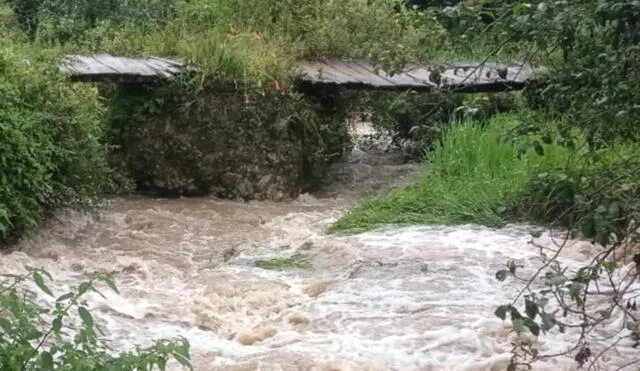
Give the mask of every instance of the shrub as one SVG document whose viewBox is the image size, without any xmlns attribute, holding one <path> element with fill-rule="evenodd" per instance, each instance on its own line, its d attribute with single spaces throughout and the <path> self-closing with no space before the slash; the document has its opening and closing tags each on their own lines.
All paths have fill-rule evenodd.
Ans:
<svg viewBox="0 0 640 371">
<path fill-rule="evenodd" d="M 46 279 L 52 277 L 44 270 L 28 268 L 26 274 L 5 277 L 0 285 L 0 368 L 7 371 L 32 370 L 152 370 L 156 365 L 161 370 L 165 370 L 168 360 L 174 359 L 187 368 L 191 369 L 189 357 L 189 344 L 184 338 L 173 341 L 161 340 L 147 348 L 140 348 L 113 356 L 97 335 L 101 332 L 82 297 L 88 292 L 92 291 L 102 295 L 98 289 L 100 282 L 105 283 L 113 290 L 117 292 L 117 288 L 109 276 L 100 276 L 82 283 L 68 292 L 57 297 L 53 306 L 43 306 L 37 300 L 37 294 L 30 286 L 53 298 L 55 293 L 47 286 Z"/>
<path fill-rule="evenodd" d="M 97 91 L 89 86 L 73 85 L 65 82 L 56 70 L 56 65 L 52 57 L 38 54 L 3 39 L 0 44 L 0 135 L 0 235 L 3 240 L 16 236 L 26 228 L 35 226 L 45 216 L 57 207 L 74 207 L 83 205 L 109 186 L 110 172 L 105 161 L 106 148 L 101 142 L 103 117 L 104 111 L 98 100 Z"/>
<path fill-rule="evenodd" d="M 640 206 L 638 200 L 640 159 L 637 155 L 640 151 L 636 143 L 610 146 L 585 155 L 580 159 L 537 173 L 528 183 L 521 196 L 511 207 L 516 209 L 527 220 L 560 228 L 573 228 L 574 232 L 601 244 L 606 245 L 617 239 L 626 237 L 630 226 Z"/>
</svg>

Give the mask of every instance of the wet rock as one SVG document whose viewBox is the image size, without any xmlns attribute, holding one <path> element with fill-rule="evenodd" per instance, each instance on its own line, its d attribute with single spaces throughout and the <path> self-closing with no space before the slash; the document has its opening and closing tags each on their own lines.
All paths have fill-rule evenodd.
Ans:
<svg viewBox="0 0 640 371">
<path fill-rule="evenodd" d="M 305 241 L 304 243 L 300 245 L 299 250 L 305 251 L 309 250 L 313 248 L 313 242 L 309 241 Z"/>
<path fill-rule="evenodd" d="M 310 319 L 301 315 L 297 314 L 293 314 L 295 315 L 290 316 L 288 320 L 290 324 L 295 325 L 309 324 L 310 323 Z"/>
<path fill-rule="evenodd" d="M 305 288 L 304 291 L 306 294 L 312 297 L 316 297 L 320 295 L 326 291 L 329 287 L 331 283 L 329 282 L 318 282 L 310 285 Z"/>
<path fill-rule="evenodd" d="M 263 341 L 268 338 L 275 336 L 278 331 L 274 328 L 260 328 L 251 332 L 237 335 L 236 337 L 236 341 L 243 345 L 250 345 Z"/>
<path fill-rule="evenodd" d="M 232 247 L 228 249 L 226 249 L 223 253 L 223 261 L 226 262 L 227 262 L 238 254 L 237 250 L 233 247 Z"/>
</svg>

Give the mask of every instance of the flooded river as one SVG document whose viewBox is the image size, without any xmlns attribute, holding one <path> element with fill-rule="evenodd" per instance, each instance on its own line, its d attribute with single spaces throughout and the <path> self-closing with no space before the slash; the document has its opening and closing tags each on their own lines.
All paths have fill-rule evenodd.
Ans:
<svg viewBox="0 0 640 371">
<path fill-rule="evenodd" d="M 55 276 L 57 293 L 86 279 L 93 272 L 109 270 L 114 275 L 121 294 L 109 293 L 106 300 L 96 296 L 89 297 L 92 309 L 112 348 L 123 349 L 138 345 L 149 345 L 154 339 L 184 336 L 190 340 L 194 370 L 506 370 L 514 338 L 507 323 L 492 315 L 497 305 L 510 302 L 524 285 L 517 280 L 496 281 L 495 274 L 511 258 L 524 264 L 523 276 L 533 273 L 541 264 L 538 250 L 528 243 L 531 238 L 526 227 L 512 227 L 496 230 L 474 226 L 392 228 L 346 237 L 326 235 L 327 226 L 345 212 L 348 206 L 367 193 L 380 192 L 405 182 L 415 166 L 357 150 L 348 161 L 333 168 L 333 183 L 312 195 L 306 194 L 291 202 L 234 202 L 211 198 L 167 199 L 132 197 L 113 199 L 91 214 L 66 213 L 21 244 L 21 250 L 2 257 L 2 270 L 15 271 L 24 265 L 43 266 Z M 576 333 L 552 331 L 537 340 L 540 351 L 562 350 L 572 346 Z M 586 242 L 575 242 L 562 257 L 569 264 L 577 264 L 593 255 L 593 248 Z M 576 370 L 576 365 L 569 356 L 537 363 L 536 370 Z M 294 256 L 305 265 L 272 270 L 256 262 Z M 626 345 L 617 355 L 601 360 L 597 369 L 608 370 L 627 361 L 627 352 L 636 352 Z M 612 319 L 607 331 L 615 332 L 622 325 L 619 319 Z M 550 243 L 544 235 L 541 243 Z"/>
</svg>

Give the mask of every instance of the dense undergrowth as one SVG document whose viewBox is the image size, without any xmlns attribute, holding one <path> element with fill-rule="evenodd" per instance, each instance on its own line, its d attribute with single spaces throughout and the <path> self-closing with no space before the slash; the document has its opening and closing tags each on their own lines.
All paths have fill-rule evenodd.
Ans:
<svg viewBox="0 0 640 371">
<path fill-rule="evenodd" d="M 58 207 L 81 206 L 103 192 L 111 190 L 111 171 L 106 162 L 106 148 L 102 141 L 104 107 L 100 104 L 97 90 L 89 86 L 67 84 L 57 72 L 54 61 L 55 55 L 46 55 L 21 44 L 4 39 L 0 43 L 0 139 L 0 237 L 5 239 L 14 237 L 28 228 L 36 226 L 43 218 Z"/>
</svg>

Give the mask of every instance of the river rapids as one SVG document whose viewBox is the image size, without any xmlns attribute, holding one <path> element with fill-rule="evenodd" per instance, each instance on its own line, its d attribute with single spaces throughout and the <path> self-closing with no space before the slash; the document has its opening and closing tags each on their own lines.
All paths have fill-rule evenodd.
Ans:
<svg viewBox="0 0 640 371">
<path fill-rule="evenodd" d="M 121 294 L 105 291 L 106 299 L 89 295 L 89 303 L 109 346 L 116 351 L 151 344 L 155 339 L 185 336 L 190 342 L 194 370 L 506 370 L 515 338 L 508 321 L 499 320 L 493 313 L 497 305 L 509 303 L 523 287 L 524 283 L 510 278 L 500 283 L 494 275 L 512 258 L 523 265 L 522 276 L 532 275 L 541 265 L 540 250 L 529 243 L 531 236 L 526 225 L 495 229 L 473 226 L 422 226 L 384 229 L 351 236 L 327 235 L 327 226 L 342 215 L 359 198 L 405 184 L 416 165 L 399 163 L 396 155 L 360 147 L 343 163 L 334 165 L 331 183 L 315 194 L 305 194 L 290 202 L 237 202 L 212 198 L 158 199 L 134 196 L 107 200 L 104 206 L 88 214 L 65 212 L 22 242 L 18 248 L 2 257 L 2 273 L 17 272 L 25 265 L 44 267 L 53 275 L 56 294 L 87 279 L 93 272 L 111 271 Z M 554 329 L 533 341 L 542 354 L 565 350 L 573 346 L 578 332 L 569 329 L 563 334 Z M 631 340 L 620 342 L 617 350 L 595 362 L 593 369 L 614 370 L 633 359 Z M 574 240 L 560 257 L 568 266 L 580 266 L 595 254 L 592 244 Z M 600 333 L 592 334 L 593 350 L 601 349 L 624 325 L 622 316 L 613 316 Z M 533 370 L 577 370 L 577 365 L 570 355 L 535 362 Z M 256 261 L 300 256 L 309 266 L 280 269 L 261 268 Z M 549 234 L 543 234 L 538 243 L 551 245 Z"/>
</svg>

